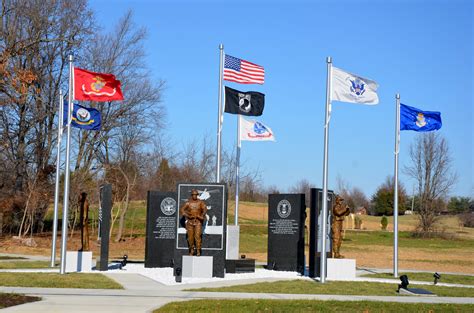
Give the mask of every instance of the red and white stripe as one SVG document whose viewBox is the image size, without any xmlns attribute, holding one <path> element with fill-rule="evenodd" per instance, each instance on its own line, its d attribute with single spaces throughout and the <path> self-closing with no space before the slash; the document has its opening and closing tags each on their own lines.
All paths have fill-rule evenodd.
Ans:
<svg viewBox="0 0 474 313">
<path fill-rule="evenodd" d="M 240 72 L 232 69 L 224 68 L 223 78 L 228 81 L 245 84 L 264 84 L 264 76 L 265 72 L 263 67 L 253 63 L 241 59 L 241 68 Z"/>
</svg>

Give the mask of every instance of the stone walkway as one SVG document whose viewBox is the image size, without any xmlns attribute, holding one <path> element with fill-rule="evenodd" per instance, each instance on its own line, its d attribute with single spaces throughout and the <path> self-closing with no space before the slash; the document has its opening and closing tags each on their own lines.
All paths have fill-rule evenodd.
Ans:
<svg viewBox="0 0 474 313">
<path fill-rule="evenodd" d="M 417 303 L 437 303 L 474 304 L 474 298 L 446 297 L 419 297 L 397 296 L 357 296 L 333 295 L 285 294 L 267 294 L 220 292 L 198 292 L 186 291 L 182 289 L 209 287 L 209 283 L 203 284 L 191 284 L 172 286 L 167 286 L 137 274 L 128 274 L 108 273 L 107 276 L 115 280 L 124 286 L 125 290 L 111 290 L 40 288 L 8 287 L 0 287 L 0 292 L 11 292 L 39 296 L 44 300 L 3 309 L 2 312 L 35 312 L 40 313 L 69 312 L 86 312 L 90 313 L 97 312 L 151 312 L 155 309 L 170 302 L 197 299 L 289 299 L 324 300 L 357 301 L 365 300 L 374 301 Z M 220 286 L 253 283 L 261 281 L 268 281 L 268 279 L 220 282 L 211 286 L 216 287 Z"/>
</svg>

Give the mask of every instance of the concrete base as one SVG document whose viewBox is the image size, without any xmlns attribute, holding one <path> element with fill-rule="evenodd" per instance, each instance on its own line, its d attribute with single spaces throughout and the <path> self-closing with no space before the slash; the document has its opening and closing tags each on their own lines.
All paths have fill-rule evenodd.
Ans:
<svg viewBox="0 0 474 313">
<path fill-rule="evenodd" d="M 213 274 L 213 256 L 182 256 L 182 277 L 187 277 L 212 278 Z"/>
<path fill-rule="evenodd" d="M 239 253 L 239 248 L 240 230 L 240 226 L 236 225 L 227 225 L 226 249 L 226 260 L 236 260 L 240 258 Z"/>
<path fill-rule="evenodd" d="M 327 258 L 327 279 L 332 280 L 354 280 L 356 277 L 356 259 L 343 259 Z"/>
<path fill-rule="evenodd" d="M 92 266 L 92 251 L 66 251 L 66 263 L 65 272 L 91 272 Z"/>
</svg>

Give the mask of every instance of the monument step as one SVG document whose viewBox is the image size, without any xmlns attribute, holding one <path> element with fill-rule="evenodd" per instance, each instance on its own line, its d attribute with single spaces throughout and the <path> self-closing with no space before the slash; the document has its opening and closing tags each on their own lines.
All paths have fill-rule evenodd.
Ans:
<svg viewBox="0 0 474 313">
<path fill-rule="evenodd" d="M 225 264 L 226 272 L 227 273 L 248 273 L 255 272 L 255 259 L 250 259 L 244 258 L 246 259 L 234 259 L 226 260 Z"/>
</svg>

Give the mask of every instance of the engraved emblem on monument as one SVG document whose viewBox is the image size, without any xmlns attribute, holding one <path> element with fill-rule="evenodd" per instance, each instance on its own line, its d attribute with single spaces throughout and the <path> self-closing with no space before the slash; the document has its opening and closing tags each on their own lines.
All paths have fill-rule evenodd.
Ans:
<svg viewBox="0 0 474 313">
<path fill-rule="evenodd" d="M 282 200 L 278 203 L 277 207 L 277 211 L 278 215 L 282 218 L 286 218 L 290 215 L 291 211 L 291 205 L 289 201 L 287 200 Z"/>
<path fill-rule="evenodd" d="M 169 197 L 165 197 L 167 198 L 163 199 L 160 205 L 161 210 L 165 215 L 169 216 L 173 215 L 176 211 L 176 202 L 173 198 Z"/>
</svg>

